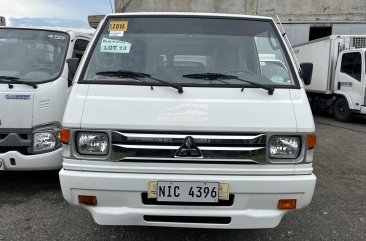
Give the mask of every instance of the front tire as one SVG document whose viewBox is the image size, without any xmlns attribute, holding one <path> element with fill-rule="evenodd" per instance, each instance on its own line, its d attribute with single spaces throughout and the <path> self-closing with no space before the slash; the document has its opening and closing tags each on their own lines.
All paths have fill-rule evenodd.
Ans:
<svg viewBox="0 0 366 241">
<path fill-rule="evenodd" d="M 350 122 L 353 118 L 353 114 L 349 108 L 347 100 L 345 98 L 339 97 L 341 98 L 337 98 L 335 102 L 333 107 L 334 115 L 335 119 L 336 119 L 339 121 L 346 122 Z"/>
</svg>

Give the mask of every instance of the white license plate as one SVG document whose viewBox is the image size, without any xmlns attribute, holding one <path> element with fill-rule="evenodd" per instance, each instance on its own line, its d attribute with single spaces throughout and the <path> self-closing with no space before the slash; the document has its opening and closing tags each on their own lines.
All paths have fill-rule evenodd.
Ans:
<svg viewBox="0 0 366 241">
<path fill-rule="evenodd" d="M 179 182 L 161 181 L 157 181 L 157 191 L 156 195 L 157 201 L 176 202 L 218 202 L 219 198 L 219 183 L 213 182 Z"/>
<path fill-rule="evenodd" d="M 4 161 L 1 157 L 0 159 L 0 171 L 3 170 L 4 170 Z"/>
</svg>

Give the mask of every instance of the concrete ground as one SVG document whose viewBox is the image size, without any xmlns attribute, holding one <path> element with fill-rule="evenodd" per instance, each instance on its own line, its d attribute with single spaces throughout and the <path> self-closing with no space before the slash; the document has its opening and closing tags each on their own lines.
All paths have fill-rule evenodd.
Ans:
<svg viewBox="0 0 366 241">
<path fill-rule="evenodd" d="M 318 139 L 318 143 L 314 165 L 318 180 L 315 194 L 312 202 L 308 208 L 288 214 L 277 228 L 269 230 L 214 230 L 192 229 L 140 227 L 102 226 L 95 224 L 90 214 L 84 209 L 67 204 L 63 199 L 59 184 L 57 172 L 42 172 L 20 173 L 0 172 L 0 240 L 122 240 L 126 241 L 155 240 L 179 241 L 200 240 L 214 241 L 221 240 L 229 241 L 236 240 L 366 240 L 366 118 L 358 118 L 354 123 L 339 123 L 327 115 L 315 116 Z"/>
</svg>

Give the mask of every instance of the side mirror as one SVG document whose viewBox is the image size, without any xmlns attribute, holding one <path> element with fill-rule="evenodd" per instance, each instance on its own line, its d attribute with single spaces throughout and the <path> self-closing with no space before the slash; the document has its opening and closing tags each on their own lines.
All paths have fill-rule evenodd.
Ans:
<svg viewBox="0 0 366 241">
<path fill-rule="evenodd" d="M 66 60 L 66 62 L 68 65 L 68 72 L 69 70 L 68 77 L 68 86 L 71 86 L 72 84 L 73 79 L 77 70 L 79 63 L 79 59 L 77 58 L 70 58 Z"/>
<path fill-rule="evenodd" d="M 310 85 L 311 83 L 312 76 L 313 70 L 313 64 L 311 63 L 301 63 L 300 66 L 301 69 L 299 73 L 301 78 L 302 78 L 305 85 Z"/>
</svg>

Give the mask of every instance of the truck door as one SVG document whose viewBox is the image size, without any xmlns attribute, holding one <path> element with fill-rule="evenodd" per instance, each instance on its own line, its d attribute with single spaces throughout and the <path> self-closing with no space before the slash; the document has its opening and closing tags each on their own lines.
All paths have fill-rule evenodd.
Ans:
<svg viewBox="0 0 366 241">
<path fill-rule="evenodd" d="M 352 104 L 352 109 L 356 110 L 360 110 L 363 100 L 362 95 L 363 97 L 364 83 L 364 77 L 362 69 L 363 68 L 362 63 L 362 52 L 358 51 L 351 52 L 345 52 L 341 57 L 341 65 L 337 68 L 338 72 L 337 79 L 338 84 L 337 88 L 337 92 L 344 94 L 347 98 Z"/>
</svg>

